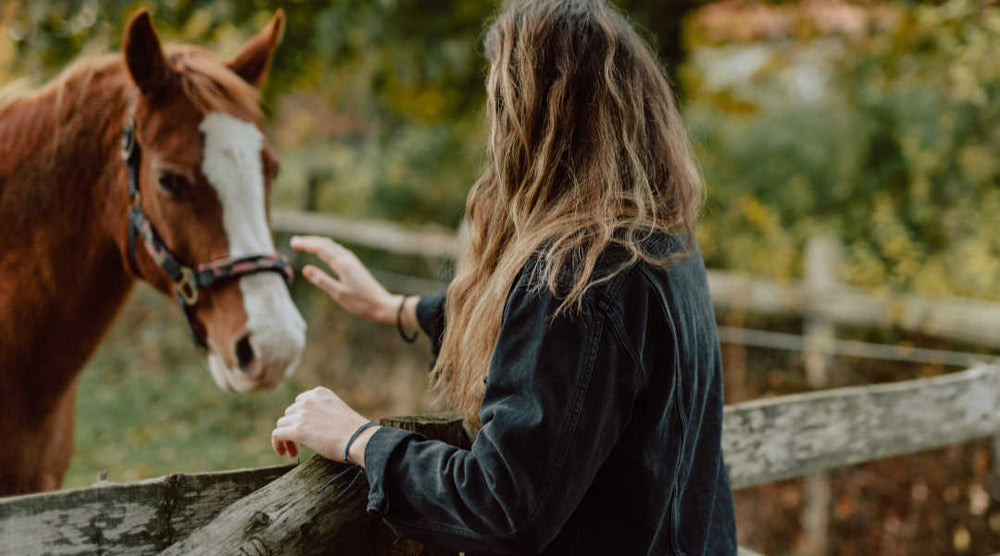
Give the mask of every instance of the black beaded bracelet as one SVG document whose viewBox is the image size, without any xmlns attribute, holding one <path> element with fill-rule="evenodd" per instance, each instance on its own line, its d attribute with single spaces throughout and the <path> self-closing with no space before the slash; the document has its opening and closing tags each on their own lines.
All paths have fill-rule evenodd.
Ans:
<svg viewBox="0 0 1000 556">
<path fill-rule="evenodd" d="M 396 323 L 397 330 L 401 338 L 407 343 L 414 343 L 417 339 L 419 335 L 419 332 L 415 332 L 410 336 L 407 335 L 402 323 L 402 313 L 408 297 L 404 296 L 397 310 Z"/>
<path fill-rule="evenodd" d="M 349 451 L 353 443 L 362 432 L 374 426 L 379 426 L 375 421 L 368 421 L 357 428 L 355 432 L 350 437 L 345 446 L 344 455 L 343 459 L 345 463 L 350 463 L 349 458 Z"/>
</svg>

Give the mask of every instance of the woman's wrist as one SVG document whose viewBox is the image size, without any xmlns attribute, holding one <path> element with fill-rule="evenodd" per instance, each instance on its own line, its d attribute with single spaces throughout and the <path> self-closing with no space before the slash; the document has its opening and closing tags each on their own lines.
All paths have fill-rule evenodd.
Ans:
<svg viewBox="0 0 1000 556">
<path fill-rule="evenodd" d="M 406 302 L 406 296 L 399 294 L 390 294 L 381 304 L 377 317 L 377 321 L 382 324 L 395 325 L 400 305 Z"/>
<path fill-rule="evenodd" d="M 358 435 L 350 446 L 348 454 L 348 459 L 350 463 L 357 465 L 363 468 L 365 467 L 365 452 L 369 441 L 376 431 L 382 427 L 374 426 L 364 430 Z"/>
<path fill-rule="evenodd" d="M 408 329 L 416 331 L 422 331 L 416 315 L 416 310 L 421 298 L 417 295 L 405 297 L 401 307 L 400 318 L 402 326 Z"/>
<path fill-rule="evenodd" d="M 381 306 L 376 317 L 377 322 L 393 326 L 400 324 L 405 328 L 411 330 L 420 331 L 420 326 L 416 316 L 416 308 L 420 300 L 420 296 L 416 295 L 409 296 L 398 294 L 390 294 L 381 304 Z M 401 323 L 396 323 L 398 318 Z"/>
</svg>

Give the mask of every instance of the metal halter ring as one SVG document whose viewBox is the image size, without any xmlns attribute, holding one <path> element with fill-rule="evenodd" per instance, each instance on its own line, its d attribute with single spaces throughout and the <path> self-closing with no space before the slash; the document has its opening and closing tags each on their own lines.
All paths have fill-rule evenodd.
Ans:
<svg viewBox="0 0 1000 556">
<path fill-rule="evenodd" d="M 186 305 L 192 307 L 197 305 L 199 294 L 198 287 L 196 283 L 194 274 L 190 268 L 186 267 L 180 267 L 181 279 L 175 283 L 175 287 L 177 294 Z"/>
</svg>

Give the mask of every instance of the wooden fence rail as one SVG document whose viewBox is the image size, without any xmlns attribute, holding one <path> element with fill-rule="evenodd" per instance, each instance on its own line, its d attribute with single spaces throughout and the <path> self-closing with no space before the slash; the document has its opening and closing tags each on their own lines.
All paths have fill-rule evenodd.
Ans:
<svg viewBox="0 0 1000 556">
<path fill-rule="evenodd" d="M 828 390 L 745 402 L 727 407 L 724 422 L 723 444 L 727 465 L 734 488 L 742 488 L 892 456 L 917 452 L 991 436 L 1000 431 L 1000 366 L 993 365 L 926 379 Z"/>
<path fill-rule="evenodd" d="M 799 281 L 783 283 L 736 273 L 715 270 L 709 272 L 709 284 L 715 303 L 720 306 L 764 314 L 802 314 L 839 325 L 862 326 L 897 326 L 904 330 L 1000 349 L 1000 303 L 977 300 L 938 300 L 906 295 L 876 295 L 842 286 L 825 291 L 812 291 Z M 412 229 L 389 222 L 353 219 L 329 214 L 295 211 L 277 210 L 271 215 L 274 229 L 282 232 L 326 235 L 347 243 L 399 253 L 446 259 L 454 258 L 459 248 L 458 234 L 435 227 Z"/>
<path fill-rule="evenodd" d="M 179 475 L 127 484 L 102 485 L 86 489 L 0 499 L 0 554 L 157 554 L 207 554 L 218 548 L 234 554 L 264 554 L 298 547 L 306 553 L 322 545 L 325 553 L 333 545 L 353 554 L 441 554 L 415 543 L 392 544 L 392 536 L 364 511 L 366 481 L 360 480 L 339 499 L 335 495 L 348 487 L 350 476 L 341 477 L 320 494 L 317 488 L 344 468 L 339 464 L 318 457 L 302 465 L 228 472 Z M 995 435 L 1000 431 L 1000 367 L 993 364 L 939 377 L 757 400 L 726 407 L 723 442 L 727 465 L 735 489 L 891 456 L 916 452 Z M 385 424 L 423 431 L 429 436 L 456 443 L 463 442 L 461 421 L 455 416 L 388 419 Z"/>
</svg>

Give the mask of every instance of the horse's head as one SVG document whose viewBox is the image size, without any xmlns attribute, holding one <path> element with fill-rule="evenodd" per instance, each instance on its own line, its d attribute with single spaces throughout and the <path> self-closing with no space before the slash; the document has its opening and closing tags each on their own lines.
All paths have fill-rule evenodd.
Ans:
<svg viewBox="0 0 1000 556">
<path fill-rule="evenodd" d="M 147 12 L 141 11 L 128 22 L 123 43 L 124 62 L 135 86 L 129 109 L 138 153 L 130 167 L 138 192 L 132 196 L 132 229 L 129 233 L 132 245 L 122 244 L 133 272 L 160 290 L 181 299 L 198 342 L 208 349 L 209 368 L 215 381 L 226 390 L 245 391 L 274 386 L 295 370 L 305 343 L 305 323 L 291 299 L 278 264 L 263 272 L 248 257 L 274 254 L 275 248 L 269 227 L 268 211 L 271 183 L 278 169 L 278 158 L 261 131 L 259 92 L 283 30 L 284 17 L 281 11 L 227 63 L 191 45 L 163 49 Z M 204 282 L 193 296 L 157 254 L 157 242 L 179 263 L 191 269 L 214 268 Z"/>
</svg>

